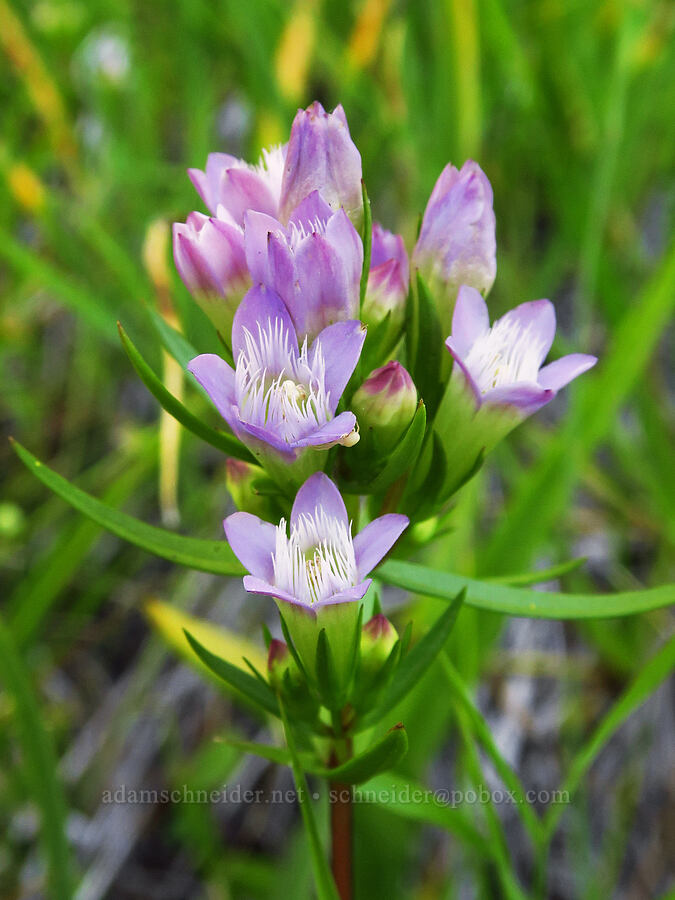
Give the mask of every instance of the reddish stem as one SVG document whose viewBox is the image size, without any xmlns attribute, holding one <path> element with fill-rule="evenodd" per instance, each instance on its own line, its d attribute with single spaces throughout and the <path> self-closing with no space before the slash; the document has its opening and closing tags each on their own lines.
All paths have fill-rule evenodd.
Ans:
<svg viewBox="0 0 675 900">
<path fill-rule="evenodd" d="M 330 809 L 332 844 L 332 870 L 340 900 L 352 900 L 353 891 L 352 872 L 352 786 L 337 782 L 330 782 Z"/>
</svg>

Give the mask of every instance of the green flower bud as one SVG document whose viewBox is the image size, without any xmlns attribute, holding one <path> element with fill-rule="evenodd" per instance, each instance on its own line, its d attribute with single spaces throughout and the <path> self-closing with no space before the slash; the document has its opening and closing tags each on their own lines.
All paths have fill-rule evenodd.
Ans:
<svg viewBox="0 0 675 900">
<path fill-rule="evenodd" d="M 377 456 L 384 456 L 394 448 L 411 423 L 417 407 L 417 394 L 415 386 L 407 370 L 398 361 L 392 361 L 372 372 L 354 395 L 351 408 L 357 417 L 364 451 L 372 452 Z"/>
<path fill-rule="evenodd" d="M 270 644 L 268 654 L 268 679 L 274 690 L 282 694 L 290 712 L 294 718 L 308 722 L 313 722 L 316 718 L 318 711 L 318 702 L 309 690 L 305 679 L 290 651 L 286 643 L 280 640 L 273 639 Z"/>
<path fill-rule="evenodd" d="M 286 643 L 277 639 L 273 639 L 269 645 L 267 666 L 268 670 L 268 678 L 270 683 L 275 689 L 279 690 L 282 686 L 284 675 L 289 670 L 291 662 L 295 665 Z"/>
<path fill-rule="evenodd" d="M 363 626 L 360 646 L 361 656 L 361 669 L 363 673 L 378 671 L 387 660 L 398 638 L 398 634 L 387 618 L 382 614 L 376 614 Z"/>
<path fill-rule="evenodd" d="M 254 483 L 259 479 L 264 477 L 264 471 L 257 466 L 237 459 L 230 458 L 226 459 L 226 486 L 233 500 L 237 510 L 253 514 L 267 520 L 276 517 L 276 512 L 272 507 L 269 497 L 258 493 L 254 487 Z"/>
</svg>

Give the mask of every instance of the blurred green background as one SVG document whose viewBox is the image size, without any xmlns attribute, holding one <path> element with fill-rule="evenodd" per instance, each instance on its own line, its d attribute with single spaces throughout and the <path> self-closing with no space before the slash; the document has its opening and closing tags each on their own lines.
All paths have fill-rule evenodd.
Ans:
<svg viewBox="0 0 675 900">
<path fill-rule="evenodd" d="M 562 589 L 614 591 L 674 580 L 675 506 L 672 350 L 675 68 L 672 3 L 620 0 L 448 0 L 429 2 L 283 0 L 138 2 L 126 0 L 0 0 L 0 418 L 3 436 L 13 435 L 61 473 L 114 506 L 196 536 L 217 537 L 228 500 L 222 457 L 164 419 L 130 366 L 116 336 L 118 319 L 172 389 L 215 425 L 212 412 L 161 349 L 149 310 L 157 310 L 201 350 L 218 350 L 214 334 L 173 271 L 167 226 L 201 205 L 184 171 L 217 149 L 256 160 L 261 147 L 286 140 L 294 111 L 314 100 L 344 105 L 377 219 L 412 242 L 425 201 L 443 165 L 476 158 L 494 185 L 499 273 L 489 301 L 494 315 L 537 296 L 554 300 L 560 325 L 555 349 L 598 353 L 599 370 L 518 430 L 461 497 L 448 538 L 434 552 L 433 564 L 464 574 L 501 575 L 587 556 L 587 564 L 562 578 Z M 290 785 L 281 771 L 212 743 L 218 732 L 265 736 L 264 726 L 181 664 L 148 624 L 143 607 L 156 598 L 224 625 L 256 642 L 269 605 L 214 577 L 178 570 L 116 540 L 65 506 L 26 471 L 2 439 L 1 547 L 0 694 L 0 897 L 71 896 L 83 898 L 305 898 L 312 895 L 308 856 L 293 804 L 103 804 L 101 792 L 121 784 L 146 788 Z M 475 850 L 452 814 L 433 828 L 368 804 L 356 809 L 359 898 L 508 896 L 509 879 L 542 897 L 657 897 L 668 889 L 672 822 L 673 713 L 665 686 L 607 744 L 565 812 L 543 873 L 514 810 L 466 810 L 504 849 L 501 864 Z M 511 621 L 465 608 L 450 648 L 457 668 L 473 687 L 500 749 L 529 787 L 553 790 L 592 731 L 673 626 L 668 613 L 573 625 Z M 437 788 L 492 781 L 490 766 L 460 739 L 443 674 L 434 669 L 402 713 L 412 739 L 404 775 Z M 402 623 L 433 618 L 437 605 L 392 594 L 388 601 Z M 64 878 L 45 888 L 45 860 L 57 861 Z M 590 394 L 595 377 L 605 377 L 607 391 Z"/>
</svg>

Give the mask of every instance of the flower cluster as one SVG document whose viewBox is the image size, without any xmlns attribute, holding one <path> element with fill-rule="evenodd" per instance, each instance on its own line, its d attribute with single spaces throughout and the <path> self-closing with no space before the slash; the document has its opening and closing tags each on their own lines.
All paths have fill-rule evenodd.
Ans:
<svg viewBox="0 0 675 900">
<path fill-rule="evenodd" d="M 476 162 L 445 167 L 432 191 L 409 262 L 403 238 L 372 222 L 362 185 L 361 160 L 340 105 L 330 114 L 316 103 L 296 114 L 287 144 L 265 151 L 256 166 L 219 152 L 208 156 L 205 171 L 190 169 L 190 178 L 211 215 L 195 212 L 174 228 L 174 257 L 182 280 L 217 328 L 230 361 L 212 353 L 195 357 L 188 366 L 236 437 L 248 448 L 260 466 L 239 462 L 228 467 L 228 484 L 239 510 L 224 521 L 229 545 L 249 573 L 243 581 L 247 591 L 273 597 L 278 604 L 292 651 L 278 640 L 270 645 L 270 679 L 289 689 L 293 678 L 320 684 L 327 668 L 320 635 L 326 634 L 338 698 L 358 708 L 358 694 L 348 691 L 358 665 L 383 671 L 397 641 L 392 627 L 379 613 L 357 634 L 363 660 L 354 654 L 354 631 L 370 581 L 368 576 L 405 531 L 410 519 L 438 514 L 453 492 L 475 471 L 485 454 L 517 424 L 549 402 L 559 389 L 595 364 L 595 357 L 575 353 L 543 366 L 555 336 L 555 312 L 548 299 L 523 303 L 490 324 L 485 297 L 496 278 L 496 246 L 492 188 Z M 364 516 L 368 524 L 353 536 L 353 522 Z M 409 372 L 395 357 L 403 346 Z M 348 495 L 349 515 L 341 491 Z"/>
</svg>

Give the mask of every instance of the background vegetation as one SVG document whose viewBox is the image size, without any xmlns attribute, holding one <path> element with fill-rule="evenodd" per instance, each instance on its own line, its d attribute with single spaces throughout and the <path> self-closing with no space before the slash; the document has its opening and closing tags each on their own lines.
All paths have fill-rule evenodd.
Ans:
<svg viewBox="0 0 675 900">
<path fill-rule="evenodd" d="M 176 394 L 214 426 L 213 414 L 157 340 L 157 311 L 201 350 L 218 349 L 214 334 L 172 270 L 167 227 L 199 204 L 184 171 L 218 148 L 254 160 L 262 146 L 285 140 L 294 111 L 314 99 L 345 106 L 377 218 L 411 240 L 429 192 L 444 163 L 477 158 L 493 184 L 498 227 L 498 278 L 489 303 L 495 315 L 527 299 L 549 296 L 561 322 L 555 349 L 598 353 L 599 368 L 514 434 L 460 497 L 449 536 L 426 557 L 429 565 L 488 578 L 589 558 L 557 582 L 565 591 L 608 592 L 673 582 L 675 530 L 672 393 L 673 209 L 674 12 L 669 3 L 623 0 L 443 0 L 439 2 L 280 0 L 153 0 L 0 0 L 0 418 L 4 435 L 12 434 L 50 466 L 115 507 L 194 536 L 217 538 L 229 503 L 222 455 L 171 424 L 138 380 L 117 338 L 117 319 Z M 2 576 L 0 642 L 0 895 L 4 897 L 152 898 L 307 898 L 311 892 L 310 861 L 294 804 L 104 804 L 105 789 L 291 787 L 286 772 L 212 741 L 220 733 L 266 739 L 265 725 L 182 663 L 148 622 L 147 611 L 171 631 L 162 602 L 228 627 L 261 648 L 260 622 L 275 619 L 270 603 L 243 595 L 239 582 L 182 570 L 114 539 L 45 490 L 3 442 L 0 553 Z M 569 789 L 568 804 L 437 807 L 362 805 L 356 809 L 359 897 L 657 897 L 669 889 L 674 719 L 666 677 L 672 662 L 672 617 L 664 610 L 624 619 L 569 623 L 516 620 L 465 607 L 448 647 L 454 668 L 439 663 L 396 716 L 405 720 L 412 746 L 399 774 L 383 783 L 420 783 L 443 789 L 506 785 L 538 790 Z M 438 602 L 391 592 L 384 600 L 399 626 L 412 617 L 419 629 L 438 614 Z"/>
</svg>

